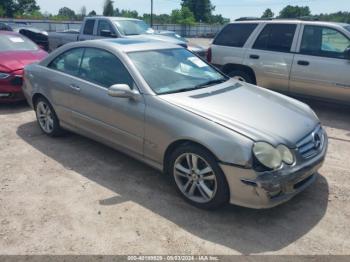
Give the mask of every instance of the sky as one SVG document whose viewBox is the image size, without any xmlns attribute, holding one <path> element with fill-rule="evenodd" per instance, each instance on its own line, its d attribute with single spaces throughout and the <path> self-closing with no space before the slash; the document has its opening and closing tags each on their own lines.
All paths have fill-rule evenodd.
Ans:
<svg viewBox="0 0 350 262">
<path fill-rule="evenodd" d="M 240 17 L 255 17 L 260 16 L 266 8 L 271 8 L 275 15 L 278 14 L 281 9 L 287 5 L 309 6 L 311 10 L 312 14 L 327 13 L 342 11 L 350 11 L 350 7 L 349 0 L 265 0 L 211 0 L 212 4 L 216 6 L 214 14 L 221 14 L 225 17 L 229 18 L 233 20 Z M 86 6 L 88 12 L 94 10 L 100 15 L 102 12 L 104 0 L 36 0 L 40 6 L 42 11 L 46 11 L 50 13 L 56 14 L 60 8 L 65 6 L 70 8 L 79 13 L 82 6 Z M 151 0 L 114 0 L 114 8 L 134 10 L 139 11 L 139 14 L 150 13 L 150 4 Z M 170 14 L 171 10 L 180 8 L 181 0 L 154 0 L 154 13 L 158 14 L 165 13 Z"/>
</svg>

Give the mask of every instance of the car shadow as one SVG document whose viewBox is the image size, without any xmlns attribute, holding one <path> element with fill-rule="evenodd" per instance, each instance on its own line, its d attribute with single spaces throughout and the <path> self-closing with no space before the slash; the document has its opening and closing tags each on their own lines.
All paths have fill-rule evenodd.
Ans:
<svg viewBox="0 0 350 262">
<path fill-rule="evenodd" d="M 19 102 L 5 103 L 0 103 L 0 115 L 6 115 L 20 113 L 25 112 L 31 110 L 31 109 L 26 101 L 17 101 Z"/>
<path fill-rule="evenodd" d="M 213 211 L 200 210 L 187 204 L 176 192 L 166 177 L 159 172 L 147 166 L 142 163 L 108 147 L 78 135 L 70 134 L 60 138 L 51 138 L 43 135 L 35 122 L 30 122 L 19 126 L 17 133 L 23 140 L 42 153 L 58 162 L 68 169 L 74 171 L 108 189 L 117 194 L 107 199 L 97 199 L 100 205 L 112 207 L 126 201 L 132 201 L 174 223 L 183 229 L 201 239 L 225 246 L 245 254 L 258 253 L 278 250 L 289 245 L 309 232 L 324 217 L 328 204 L 328 184 L 322 173 L 314 185 L 288 202 L 272 209 L 266 210 L 255 210 L 229 205 L 221 209 Z"/>
</svg>

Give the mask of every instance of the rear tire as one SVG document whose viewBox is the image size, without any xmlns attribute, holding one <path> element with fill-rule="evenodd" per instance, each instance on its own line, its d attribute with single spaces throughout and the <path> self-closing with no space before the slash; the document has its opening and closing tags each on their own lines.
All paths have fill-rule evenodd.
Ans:
<svg viewBox="0 0 350 262">
<path fill-rule="evenodd" d="M 45 98 L 44 97 L 40 97 L 36 100 L 35 105 L 35 109 L 37 121 L 41 130 L 47 135 L 52 137 L 61 136 L 64 132 L 64 130 L 60 127 L 59 120 L 52 106 L 49 101 Z"/>
<path fill-rule="evenodd" d="M 227 74 L 231 77 L 240 81 L 245 82 L 252 84 L 254 84 L 254 80 L 252 76 L 248 73 L 244 71 L 238 70 L 234 70 Z"/>
<path fill-rule="evenodd" d="M 189 203 L 199 208 L 206 209 L 216 209 L 228 203 L 230 194 L 229 193 L 229 188 L 224 174 L 218 164 L 214 156 L 207 150 L 199 146 L 189 144 L 179 147 L 171 154 L 169 164 L 169 174 L 174 185 L 181 196 Z"/>
</svg>

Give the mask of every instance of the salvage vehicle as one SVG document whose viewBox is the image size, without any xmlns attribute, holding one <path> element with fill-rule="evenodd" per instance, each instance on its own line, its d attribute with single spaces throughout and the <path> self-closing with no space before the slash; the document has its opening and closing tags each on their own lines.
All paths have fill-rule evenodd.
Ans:
<svg viewBox="0 0 350 262">
<path fill-rule="evenodd" d="M 47 56 L 47 53 L 41 49 L 33 42 L 20 34 L 9 31 L 0 31 L 0 102 L 10 102 L 24 100 L 24 98 L 21 87 L 22 85 L 23 70 L 24 66 L 42 59 Z"/>
<path fill-rule="evenodd" d="M 312 98 L 350 105 L 350 24 L 303 20 L 252 20 L 246 19 L 243 21 L 230 23 L 221 30 L 216 37 L 208 53 L 208 60 L 227 75 L 236 79 L 268 88 L 288 95 Z"/>
<path fill-rule="evenodd" d="M 79 33 L 74 34 L 74 32 L 55 32 L 49 33 L 49 50 L 52 51 L 59 47 L 71 42 L 97 39 L 104 38 L 138 38 L 142 36 L 143 38 L 167 42 L 177 44 L 190 50 L 202 58 L 206 58 L 206 49 L 196 45 L 189 45 L 185 39 L 176 34 L 172 34 L 168 31 L 155 31 L 147 24 L 143 21 L 138 19 L 119 17 L 92 16 L 94 17 L 86 17 L 80 29 Z"/>
<path fill-rule="evenodd" d="M 229 78 L 184 48 L 174 44 L 142 39 L 105 39 L 68 44 L 52 53 L 40 63 L 27 66 L 25 70 L 24 94 L 35 111 L 38 123 L 42 131 L 49 136 L 58 136 L 65 129 L 87 136 L 132 156 L 169 175 L 182 197 L 195 206 L 202 208 L 216 208 L 228 202 L 252 208 L 269 208 L 285 202 L 309 186 L 315 181 L 326 154 L 327 146 L 327 135 L 315 113 L 305 104 L 275 92 Z"/>
</svg>

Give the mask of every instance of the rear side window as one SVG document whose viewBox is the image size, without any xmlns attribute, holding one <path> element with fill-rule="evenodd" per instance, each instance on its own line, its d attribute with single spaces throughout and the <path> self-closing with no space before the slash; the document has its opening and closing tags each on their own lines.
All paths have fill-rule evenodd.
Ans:
<svg viewBox="0 0 350 262">
<path fill-rule="evenodd" d="M 271 51 L 284 52 L 290 52 L 291 47 L 293 40 L 296 28 L 296 24 L 267 24 L 262 31 L 254 44 L 253 49 L 258 49 Z"/>
<path fill-rule="evenodd" d="M 345 50 L 350 47 L 350 40 L 344 35 L 338 31 L 334 29 L 326 27 L 319 26 L 315 26 L 305 25 L 300 49 L 300 53 L 310 55 L 325 57 L 345 59 Z"/>
<path fill-rule="evenodd" d="M 78 76 L 80 66 L 82 59 L 83 52 L 84 48 L 77 48 L 68 51 L 60 55 L 51 62 L 48 67 L 55 70 L 63 72 L 69 74 L 69 75 Z"/>
<path fill-rule="evenodd" d="M 84 29 L 83 34 L 90 35 L 94 34 L 93 33 L 94 26 L 95 24 L 95 20 L 93 19 L 88 20 L 86 21 Z"/>
<path fill-rule="evenodd" d="M 250 24 L 242 23 L 240 24 L 230 24 L 225 27 L 219 34 L 215 39 L 213 43 L 215 45 L 219 45 L 235 47 L 243 47 L 245 43 L 251 34 L 257 26 L 257 24 Z"/>
</svg>

